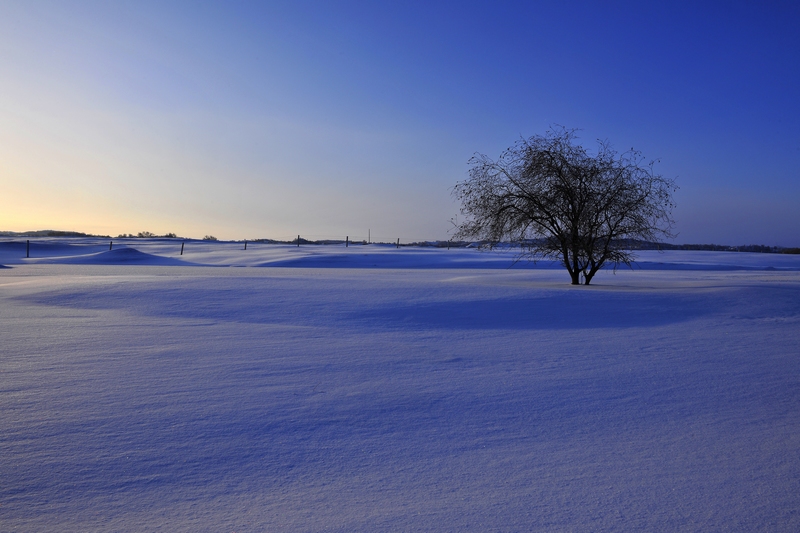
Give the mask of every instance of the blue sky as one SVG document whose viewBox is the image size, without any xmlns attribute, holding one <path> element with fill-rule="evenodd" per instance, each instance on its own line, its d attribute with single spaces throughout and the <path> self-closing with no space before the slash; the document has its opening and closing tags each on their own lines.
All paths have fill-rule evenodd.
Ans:
<svg viewBox="0 0 800 533">
<path fill-rule="evenodd" d="M 225 238 L 358 237 L 390 241 L 446 238 L 458 208 L 449 190 L 467 175 L 467 161 L 476 151 L 495 157 L 520 137 L 543 133 L 552 123 L 578 129 L 587 148 L 605 138 L 621 151 L 634 147 L 660 162 L 655 169 L 677 181 L 677 242 L 800 246 L 800 28 L 800 8 L 789 2 L 668 3 L 658 7 L 639 2 L 393 2 L 216 2 L 0 2 L 0 230 L 56 228 L 108 234 L 144 231 Z"/>
</svg>

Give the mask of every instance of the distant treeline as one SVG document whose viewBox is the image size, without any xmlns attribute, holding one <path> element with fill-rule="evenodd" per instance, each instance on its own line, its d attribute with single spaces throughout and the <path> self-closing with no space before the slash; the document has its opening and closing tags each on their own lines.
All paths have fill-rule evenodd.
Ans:
<svg viewBox="0 0 800 533">
<path fill-rule="evenodd" d="M 777 253 L 800 254 L 800 248 L 789 248 L 776 246 L 756 245 L 749 245 L 731 246 L 711 244 L 677 244 L 659 243 L 640 241 L 635 241 L 630 243 L 632 249 L 647 250 L 689 250 L 712 251 L 754 252 L 757 253 Z"/>
<path fill-rule="evenodd" d="M 754 244 L 735 246 L 711 244 L 675 244 L 640 241 L 625 241 L 624 245 L 634 250 L 683 250 L 769 253 L 800 254 L 800 248 L 759 245 Z M 72 231 L 50 230 L 39 230 L 22 232 L 0 231 L 0 236 L 7 237 L 78 237 L 111 239 L 110 235 L 98 235 Z M 371 244 L 390 244 L 400 246 L 448 248 L 465 248 L 481 246 L 482 242 L 436 240 L 432 241 L 396 242 L 375 242 Z M 253 243 L 278 244 L 323 245 L 345 244 L 345 240 L 326 239 L 322 240 L 311 240 L 300 237 L 299 239 L 285 240 L 278 240 L 266 238 L 247 240 Z M 120 234 L 115 238 L 172 238 L 181 239 L 174 233 L 159 235 L 145 231 L 137 234 Z M 355 245 L 361 244 L 366 245 L 367 241 L 352 241 L 348 243 Z M 217 241 L 215 237 L 208 235 L 202 239 L 209 241 Z M 509 247 L 515 246 L 509 243 Z"/>
<path fill-rule="evenodd" d="M 620 243 L 633 250 L 680 250 L 713 251 L 747 252 L 766 253 L 800 254 L 800 248 L 790 248 L 777 246 L 755 245 L 745 245 L 735 246 L 711 244 L 675 244 L 641 241 L 624 241 Z M 435 241 L 426 243 L 412 243 L 416 246 L 455 247 L 475 247 L 484 244 L 480 242 L 450 241 Z"/>
<path fill-rule="evenodd" d="M 11 237 L 83 237 L 106 238 L 112 238 L 108 235 L 98 235 L 72 231 L 48 230 L 38 230 L 36 231 L 17 232 L 5 231 L 0 231 L 0 236 Z"/>
<path fill-rule="evenodd" d="M 162 235 L 158 235 L 148 231 L 144 231 L 137 234 L 120 234 L 115 238 L 180 238 L 174 233 L 169 233 Z"/>
<path fill-rule="evenodd" d="M 95 238 L 101 238 L 108 239 L 113 238 L 109 235 L 103 235 L 91 234 L 74 231 L 50 230 L 39 230 L 35 231 L 18 232 L 4 231 L 0 231 L 0 236 L 9 237 L 72 237 Z M 164 235 L 159 235 L 145 231 L 137 234 L 121 234 L 114 238 L 180 238 L 174 233 L 168 233 Z"/>
</svg>

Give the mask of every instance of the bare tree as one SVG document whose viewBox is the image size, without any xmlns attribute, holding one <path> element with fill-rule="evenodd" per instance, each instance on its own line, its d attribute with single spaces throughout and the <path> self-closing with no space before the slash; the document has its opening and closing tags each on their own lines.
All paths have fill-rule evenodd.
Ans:
<svg viewBox="0 0 800 533">
<path fill-rule="evenodd" d="M 576 142 L 575 130 L 550 129 L 545 135 L 523 139 L 507 150 L 495 161 L 480 153 L 470 160 L 469 178 L 454 187 L 453 194 L 460 200 L 466 221 L 457 226 L 456 238 L 479 239 L 485 247 L 496 248 L 502 241 L 520 245 L 520 259 L 552 258 L 560 260 L 569 272 L 573 284 L 579 284 L 582 273 L 587 286 L 599 269 L 608 264 L 630 266 L 634 256 L 630 247 L 635 240 L 655 241 L 662 237 L 672 237 L 672 194 L 677 188 L 674 181 L 653 173 L 653 162 L 645 164 L 640 152 L 633 150 L 619 154 L 606 142 L 600 140 L 597 155 L 591 155 Z"/>
</svg>

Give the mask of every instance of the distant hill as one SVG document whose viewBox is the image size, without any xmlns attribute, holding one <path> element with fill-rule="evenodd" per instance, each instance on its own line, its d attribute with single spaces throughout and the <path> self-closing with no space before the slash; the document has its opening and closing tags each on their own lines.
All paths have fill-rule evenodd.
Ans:
<svg viewBox="0 0 800 533">
<path fill-rule="evenodd" d="M 675 244 L 640 241 L 633 241 L 627 244 L 634 250 L 682 250 L 746 252 L 800 254 L 800 248 L 795 248 L 749 244 L 736 246 L 711 244 Z M 74 231 L 52 230 L 37 230 L 22 232 L 0 231 L 0 237 L 66 237 L 113 238 L 108 235 L 97 235 Z M 480 243 L 465 241 L 427 241 L 398 244 L 400 246 L 408 246 L 460 248 L 480 245 Z M 142 232 L 136 235 L 132 234 L 120 234 L 115 238 L 181 238 L 172 233 L 161 236 L 146 232 Z M 312 241 L 301 238 L 299 243 L 304 245 L 313 244 L 321 245 L 330 244 L 344 244 L 344 240 L 322 240 Z M 250 242 L 281 244 L 296 244 L 297 240 L 282 241 L 265 238 L 251 240 Z M 354 245 L 363 243 L 350 241 Z M 395 244 L 393 243 L 374 243 L 378 244 Z"/>
<path fill-rule="evenodd" d="M 9 231 L 0 231 L 0 236 L 11 237 L 86 237 L 109 238 L 111 237 L 107 235 L 100 235 L 90 234 L 74 231 L 50 230 L 38 230 L 36 231 L 15 232 Z"/>
<path fill-rule="evenodd" d="M 710 244 L 676 244 L 660 243 L 641 241 L 635 241 L 630 244 L 633 249 L 646 250 L 686 250 L 719 251 L 751 252 L 760 253 L 785 253 L 796 254 L 800 253 L 800 248 L 789 248 L 777 246 L 755 245 L 754 244 L 734 246 Z"/>
<path fill-rule="evenodd" d="M 710 244 L 675 244 L 641 241 L 627 241 L 624 243 L 634 250 L 654 250 L 719 251 L 744 252 L 800 254 L 800 248 L 790 248 L 778 246 L 754 245 L 755 244 L 737 246 Z M 445 241 L 434 241 L 436 242 L 418 243 L 413 243 L 414 246 L 431 246 L 442 247 L 446 246 L 455 247 L 468 247 L 480 245 L 480 242 L 455 241 L 451 242 Z"/>
</svg>

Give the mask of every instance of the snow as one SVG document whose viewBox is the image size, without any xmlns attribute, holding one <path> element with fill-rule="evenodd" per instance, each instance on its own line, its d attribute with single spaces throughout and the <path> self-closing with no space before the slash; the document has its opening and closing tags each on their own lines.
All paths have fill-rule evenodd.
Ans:
<svg viewBox="0 0 800 533">
<path fill-rule="evenodd" d="M 137 239 L 113 244 L 91 239 L 31 239 L 31 258 L 25 258 L 25 243 L 0 243 L 0 314 L 0 531 L 711 531 L 800 531 L 800 256 L 704 252 L 642 252 L 635 270 L 601 271 L 592 287 L 572 287 L 566 272 L 550 262 L 513 264 L 510 254 L 391 246 L 297 246 L 188 241 L 181 257 L 180 241 Z"/>
</svg>

